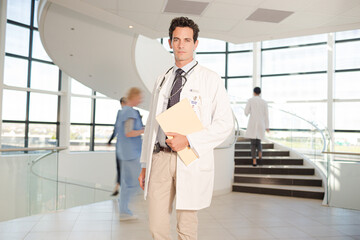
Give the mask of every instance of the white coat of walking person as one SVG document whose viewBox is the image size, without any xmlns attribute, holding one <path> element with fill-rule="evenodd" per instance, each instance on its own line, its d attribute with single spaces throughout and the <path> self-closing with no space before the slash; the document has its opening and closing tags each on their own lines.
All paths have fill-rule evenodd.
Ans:
<svg viewBox="0 0 360 240">
<path fill-rule="evenodd" d="M 154 240 L 171 240 L 170 220 L 174 199 L 176 199 L 177 230 L 178 240 L 197 240 L 198 222 L 197 211 L 210 206 L 214 183 L 214 148 L 223 142 L 231 134 L 234 124 L 229 99 L 220 76 L 214 72 L 202 66 L 193 58 L 193 54 L 198 44 L 198 25 L 186 17 L 180 17 L 172 20 L 169 30 L 169 44 L 174 51 L 175 65 L 157 79 L 153 92 L 149 115 L 145 130 L 141 159 L 143 169 L 139 177 L 140 186 L 144 189 L 145 197 L 148 201 L 150 230 Z M 157 122 L 155 117 L 184 98 L 188 99 L 204 128 L 200 131 L 192 133 L 186 136 L 176 133 L 164 133 Z M 178 156 L 177 152 L 190 146 L 199 158 L 187 166 Z M 172 139 L 166 139 L 166 136 L 172 136 Z"/>
<path fill-rule="evenodd" d="M 261 90 L 259 87 L 255 87 L 253 91 L 253 97 L 249 99 L 246 105 L 245 110 L 245 114 L 247 117 L 250 113 L 250 116 L 245 136 L 245 138 L 249 138 L 251 142 L 251 155 L 253 162 L 253 166 L 257 166 L 257 164 L 262 164 L 262 151 L 261 140 L 263 140 L 265 135 L 265 130 L 269 133 L 269 125 L 268 106 L 267 102 L 261 98 L 260 93 L 261 95 Z M 258 152 L 259 161 L 257 163 L 256 156 L 256 148 Z"/>
</svg>

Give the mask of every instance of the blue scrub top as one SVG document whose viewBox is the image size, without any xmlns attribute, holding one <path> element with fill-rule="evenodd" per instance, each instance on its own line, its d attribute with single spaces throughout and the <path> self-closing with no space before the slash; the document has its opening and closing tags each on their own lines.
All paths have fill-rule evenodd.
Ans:
<svg viewBox="0 0 360 240">
<path fill-rule="evenodd" d="M 139 159 L 141 154 L 142 142 L 141 135 L 136 137 L 125 137 L 125 131 L 124 127 L 126 121 L 131 118 L 134 119 L 134 125 L 133 130 L 142 130 L 143 126 L 141 117 L 138 111 L 128 106 L 124 106 L 121 111 L 118 115 L 117 120 L 117 143 L 116 150 L 120 160 L 130 160 Z"/>
</svg>

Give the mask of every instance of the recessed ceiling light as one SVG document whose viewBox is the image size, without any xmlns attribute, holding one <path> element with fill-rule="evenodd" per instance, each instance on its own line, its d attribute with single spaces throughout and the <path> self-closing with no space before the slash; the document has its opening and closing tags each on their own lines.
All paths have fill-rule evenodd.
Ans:
<svg viewBox="0 0 360 240">
<path fill-rule="evenodd" d="M 75 28 L 73 27 L 71 28 L 69 29 L 71 30 L 75 30 Z"/>
<path fill-rule="evenodd" d="M 129 25 L 129 28 L 132 29 L 134 27 L 131 25 Z"/>
</svg>

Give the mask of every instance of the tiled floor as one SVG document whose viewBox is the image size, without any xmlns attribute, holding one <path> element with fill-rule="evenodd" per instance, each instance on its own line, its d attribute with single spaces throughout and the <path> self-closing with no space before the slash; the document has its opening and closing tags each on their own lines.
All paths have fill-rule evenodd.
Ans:
<svg viewBox="0 0 360 240">
<path fill-rule="evenodd" d="M 199 240 L 276 239 L 334 239 L 345 240 L 360 239 L 360 211 L 326 207 L 321 205 L 321 201 L 304 199 L 272 196 L 241 193 L 231 193 L 226 195 L 214 197 L 211 207 L 199 212 Z M 124 222 L 119 222 L 118 217 L 116 200 L 103 202 L 85 206 L 78 207 L 55 213 L 33 216 L 0 223 L 0 240 L 37 240 L 41 239 L 48 240 L 109 240 L 113 239 L 124 240 L 150 240 L 151 236 L 148 230 L 146 203 L 139 194 L 132 207 L 140 218 L 136 221 Z M 172 231 L 174 240 L 176 239 L 174 216 L 173 217 Z"/>
</svg>

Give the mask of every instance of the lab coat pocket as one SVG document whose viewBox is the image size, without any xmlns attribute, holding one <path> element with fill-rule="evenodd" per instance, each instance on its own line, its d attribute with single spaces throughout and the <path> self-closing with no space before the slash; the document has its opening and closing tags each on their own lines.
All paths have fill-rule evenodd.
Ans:
<svg viewBox="0 0 360 240">
<path fill-rule="evenodd" d="M 210 153 L 205 155 L 197 160 L 199 160 L 199 170 L 202 171 L 213 171 L 214 169 L 214 162 L 213 155 L 212 150 Z"/>
</svg>

